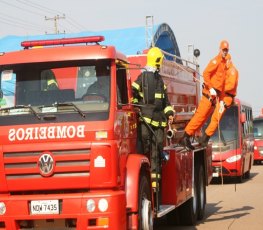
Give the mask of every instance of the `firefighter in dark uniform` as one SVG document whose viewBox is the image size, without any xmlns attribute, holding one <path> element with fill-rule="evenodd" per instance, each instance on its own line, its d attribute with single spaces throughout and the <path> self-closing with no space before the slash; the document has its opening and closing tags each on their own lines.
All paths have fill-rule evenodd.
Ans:
<svg viewBox="0 0 263 230">
<path fill-rule="evenodd" d="M 164 128 L 167 126 L 167 122 L 173 123 L 174 111 L 169 101 L 167 96 L 166 87 L 159 73 L 160 67 L 162 63 L 163 59 L 163 54 L 159 48 L 153 47 L 148 51 L 147 58 L 147 64 L 144 71 L 138 77 L 132 84 L 133 97 L 131 101 L 135 104 L 137 104 L 140 110 L 141 118 L 140 117 L 141 138 L 143 150 L 143 153 L 150 157 L 151 164 L 151 168 L 152 172 L 156 172 L 156 163 L 159 164 L 160 157 L 163 153 L 164 132 Z"/>
</svg>

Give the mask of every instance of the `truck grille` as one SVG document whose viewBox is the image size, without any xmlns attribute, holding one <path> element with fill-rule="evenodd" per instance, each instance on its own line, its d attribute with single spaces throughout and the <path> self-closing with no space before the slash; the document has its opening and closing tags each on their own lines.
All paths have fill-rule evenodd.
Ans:
<svg viewBox="0 0 263 230">
<path fill-rule="evenodd" d="M 82 149 L 78 150 L 60 150 L 50 151 L 46 153 L 51 153 L 55 163 L 54 167 L 54 171 L 50 177 L 55 178 L 68 177 L 66 178 L 75 177 L 88 177 L 90 172 L 90 149 Z M 31 152 L 13 152 L 3 153 L 4 161 L 4 167 L 7 181 L 16 179 L 32 179 L 43 178 L 40 172 L 39 165 L 39 159 L 41 155 L 46 152 L 39 151 L 40 152 L 35 151 Z"/>
</svg>

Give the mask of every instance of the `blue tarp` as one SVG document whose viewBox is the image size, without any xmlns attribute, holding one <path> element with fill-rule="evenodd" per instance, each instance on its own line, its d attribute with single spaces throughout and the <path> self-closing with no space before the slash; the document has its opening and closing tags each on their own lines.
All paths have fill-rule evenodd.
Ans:
<svg viewBox="0 0 263 230">
<path fill-rule="evenodd" d="M 22 50 L 21 43 L 22 41 L 35 40 L 40 40 L 62 38 L 82 37 L 87 36 L 92 36 L 101 35 L 105 37 L 105 41 L 100 43 L 104 45 L 114 45 L 118 50 L 126 55 L 133 55 L 144 52 L 142 51 L 151 47 L 146 47 L 146 31 L 145 27 L 137 27 L 135 28 L 129 28 L 125 29 L 111 30 L 92 32 L 85 32 L 70 34 L 48 35 L 26 36 L 7 36 L 0 39 L 0 52 L 6 52 L 18 50 Z M 154 27 L 153 40 L 149 42 L 154 44 L 158 47 L 167 52 L 180 56 L 179 49 L 173 32 L 168 24 L 164 23 Z M 2 89 L 5 96 L 14 96 L 14 80 L 10 78 L 10 81 L 6 81 L 2 85 Z M 0 101 L 0 107 L 1 105 L 1 99 Z"/>
</svg>

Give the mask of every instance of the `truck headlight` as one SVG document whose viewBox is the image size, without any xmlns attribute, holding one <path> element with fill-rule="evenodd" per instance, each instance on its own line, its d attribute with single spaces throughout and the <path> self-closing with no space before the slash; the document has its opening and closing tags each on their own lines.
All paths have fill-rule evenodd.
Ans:
<svg viewBox="0 0 263 230">
<path fill-rule="evenodd" d="M 95 208 L 96 204 L 95 206 L 95 201 L 92 199 L 91 199 L 87 200 L 87 202 L 86 207 L 88 212 L 94 212 Z"/>
<path fill-rule="evenodd" d="M 108 208 L 108 201 L 107 200 L 103 198 L 104 199 L 100 199 L 98 205 L 98 207 L 101 212 L 105 212 Z"/>
<path fill-rule="evenodd" d="M 232 156 L 226 159 L 226 162 L 231 163 L 235 162 L 241 159 L 241 155 L 240 154 L 238 155 Z"/>
<path fill-rule="evenodd" d="M 6 206 L 4 202 L 0 202 L 0 215 L 4 215 L 6 211 Z"/>
</svg>

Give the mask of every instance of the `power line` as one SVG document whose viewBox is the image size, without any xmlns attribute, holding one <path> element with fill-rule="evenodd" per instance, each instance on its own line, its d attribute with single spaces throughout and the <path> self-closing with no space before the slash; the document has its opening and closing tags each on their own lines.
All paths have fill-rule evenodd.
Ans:
<svg viewBox="0 0 263 230">
<path fill-rule="evenodd" d="M 31 22 L 24 20 L 20 18 L 16 18 L 6 14 L 2 13 L 1 13 L 0 17 L 2 20 L 2 22 L 7 22 L 16 23 L 16 25 L 19 24 L 26 26 L 29 28 L 38 28 L 36 29 L 41 30 L 41 26 L 37 24 L 35 24 Z"/>
<path fill-rule="evenodd" d="M 66 15 L 63 12 L 51 9 L 42 5 L 35 3 L 32 2 L 28 0 L 27 1 L 23 0 L 16 0 L 23 4 L 25 4 L 32 7 L 45 11 L 51 12 L 54 13 L 55 11 L 56 15 L 58 13 L 64 15 Z M 71 17 L 67 15 L 67 20 L 64 22 L 67 22 L 78 30 L 83 30 L 83 29 L 85 30 L 86 28 L 74 19 Z"/>
<path fill-rule="evenodd" d="M 29 28 L 22 25 L 17 25 L 17 23 L 7 22 L 6 20 L 2 20 L 0 17 L 0 22 L 3 22 L 4 24 L 11 25 L 11 26 L 21 28 L 22 27 L 23 29 L 27 29 Z M 34 27 L 32 30 L 38 31 L 42 31 L 44 30 L 38 29 L 34 29 Z"/>
<path fill-rule="evenodd" d="M 58 26 L 62 28 L 67 30 L 67 32 L 72 32 L 70 28 L 66 26 L 65 27 L 65 23 L 69 24 L 71 28 L 75 28 L 75 30 L 80 31 L 86 30 L 86 28 L 71 17 L 67 16 L 67 20 L 62 24 L 63 23 L 58 24 L 58 20 L 63 18 L 65 17 L 65 14 L 60 11 L 55 10 L 33 2 L 29 0 L 16 0 L 18 4 L 19 5 L 16 5 L 12 3 L 7 2 L 7 0 L 1 0 L 0 3 L 7 5 L 13 8 L 19 9 L 21 11 L 25 12 L 39 16 L 44 16 L 42 17 L 46 20 L 54 20 L 54 27 L 55 33 L 59 33 L 59 31 Z M 33 27 L 36 27 L 43 28 L 43 26 L 39 26 L 35 24 L 33 25 L 30 21 L 29 23 L 24 20 L 22 20 L 24 22 L 23 27 L 26 28 L 27 24 L 29 29 Z M 2 18 L 1 22 L 17 27 L 19 26 L 15 25 L 14 26 L 14 21 L 8 21 L 8 19 L 4 19 Z M 58 16 L 48 18 L 47 16 L 43 15 L 43 12 L 47 13 L 48 15 L 56 13 L 56 14 L 60 13 L 60 15 L 64 15 L 64 16 Z M 21 20 L 17 19 L 17 24 L 21 24 Z M 5 16 L 10 19 L 10 15 L 6 16 L 8 15 Z M 38 31 L 42 31 L 41 30 L 42 29 L 37 29 Z M 30 10 L 30 8 L 34 9 L 35 10 Z M 46 29 L 42 30 L 43 31 Z"/>
<path fill-rule="evenodd" d="M 55 12 L 57 15 L 57 13 L 65 15 L 63 12 L 51 9 L 42 5 L 35 3 L 32 2 L 28 0 L 27 1 L 23 0 L 16 0 L 23 4 L 33 7 L 37 9 L 39 9 L 46 12 L 53 13 Z M 67 19 L 69 19 L 69 21 L 66 20 L 65 22 L 67 22 L 73 26 L 77 29 L 79 30 L 86 29 L 85 27 L 72 18 L 68 16 L 67 15 Z"/>
<path fill-rule="evenodd" d="M 39 9 L 45 12 L 47 12 L 51 14 L 55 14 L 53 13 L 57 14 L 60 13 L 58 14 L 63 14 L 65 13 L 49 8 L 44 6 L 28 0 L 24 1 L 26 0 L 16 0 L 21 3 L 37 9 Z"/>
<path fill-rule="evenodd" d="M 86 27 L 85 27 L 77 22 L 77 21 L 72 18 L 68 16 L 67 18 L 71 21 L 68 21 L 70 24 L 79 30 L 86 30 Z"/>
<path fill-rule="evenodd" d="M 19 9 L 23 11 L 30 12 L 28 13 L 34 14 L 39 16 L 39 14 L 37 12 L 31 11 L 27 9 L 23 8 L 20 7 L 9 3 L 4 1 L 5 0 L 1 0 L 0 3 L 3 3 L 12 7 Z M 44 15 L 43 16 L 44 18 Z"/>
</svg>

